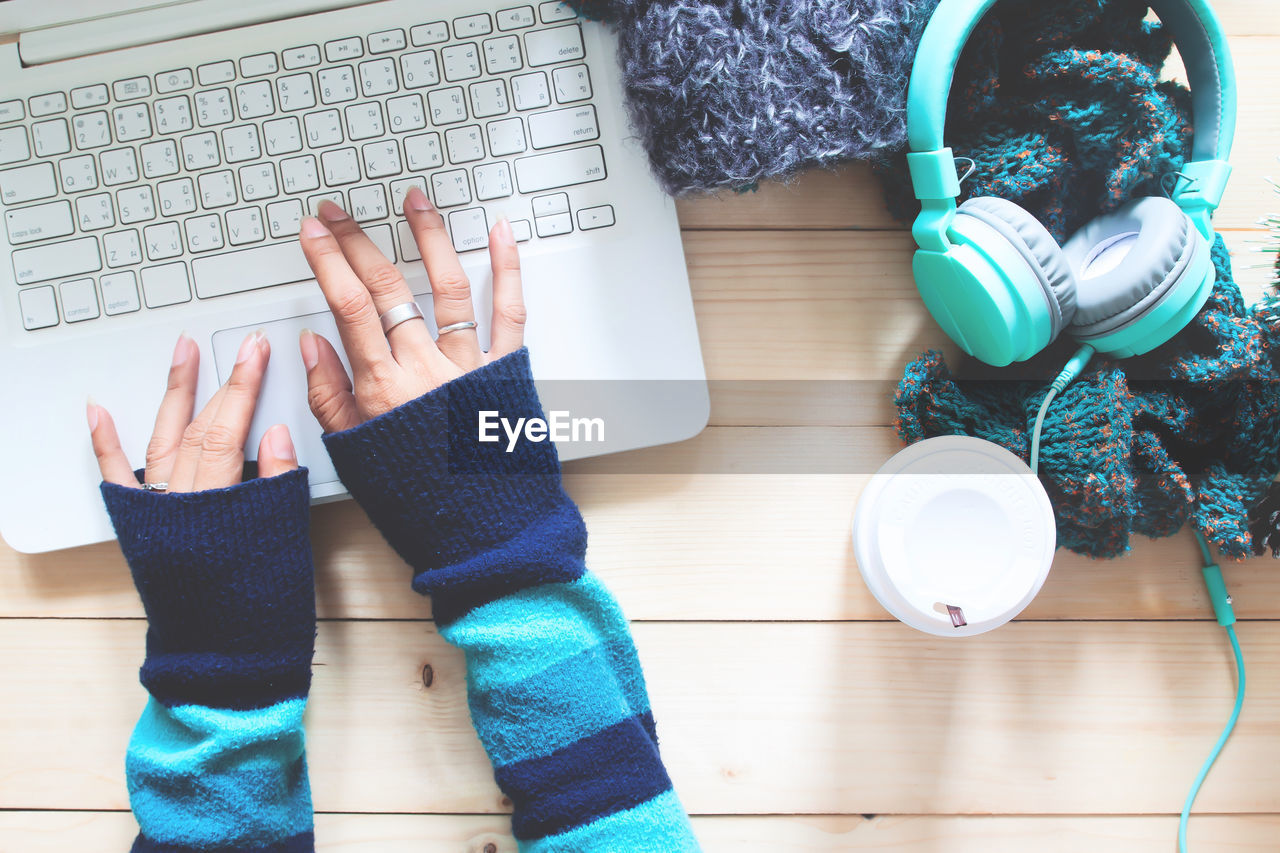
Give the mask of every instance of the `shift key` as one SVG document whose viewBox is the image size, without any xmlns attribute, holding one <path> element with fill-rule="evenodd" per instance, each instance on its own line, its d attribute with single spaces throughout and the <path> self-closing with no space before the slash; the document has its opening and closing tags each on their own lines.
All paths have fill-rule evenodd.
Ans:
<svg viewBox="0 0 1280 853">
<path fill-rule="evenodd" d="M 102 267 L 97 238 L 88 237 L 80 239 L 12 251 L 12 261 L 16 282 L 20 285 L 98 271 Z"/>
<path fill-rule="evenodd" d="M 517 184 L 521 193 L 528 193 L 603 180 L 606 174 L 602 148 L 598 144 L 554 153 L 517 158 L 515 162 Z"/>
</svg>

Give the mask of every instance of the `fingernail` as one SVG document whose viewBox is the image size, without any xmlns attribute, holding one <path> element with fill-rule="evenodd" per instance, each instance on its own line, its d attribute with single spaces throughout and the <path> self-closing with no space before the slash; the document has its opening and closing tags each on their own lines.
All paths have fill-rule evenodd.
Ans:
<svg viewBox="0 0 1280 853">
<path fill-rule="evenodd" d="M 337 222 L 349 219 L 350 217 L 344 209 L 330 200 L 326 199 L 321 201 L 317 208 L 317 213 L 320 218 L 330 222 Z"/>
<path fill-rule="evenodd" d="M 178 339 L 173 352 L 172 366 L 177 367 L 183 364 L 189 359 L 191 352 L 189 344 L 193 343 L 192 339 L 183 331 Z"/>
<path fill-rule="evenodd" d="M 426 194 L 419 187 L 413 186 L 406 195 L 406 204 L 409 208 L 418 212 L 424 212 L 432 209 L 432 205 Z"/>
<path fill-rule="evenodd" d="M 100 416 L 99 411 L 99 407 L 91 396 L 87 398 L 86 407 L 86 412 L 89 428 L 91 433 L 95 432 L 98 425 Z"/>
<path fill-rule="evenodd" d="M 509 220 L 505 216 L 500 218 L 497 224 L 498 237 L 503 242 L 509 245 L 514 245 L 515 241 L 513 230 Z"/>
<path fill-rule="evenodd" d="M 309 329 L 303 329 L 300 336 L 300 349 L 301 355 L 306 371 L 310 372 L 318 363 L 319 356 L 315 333 Z"/>
<path fill-rule="evenodd" d="M 260 347 L 265 337 L 263 330 L 256 330 L 245 338 L 237 354 L 236 364 L 240 364 L 246 360 Z"/>
<path fill-rule="evenodd" d="M 307 217 L 302 220 L 300 227 L 300 235 L 307 238 L 315 238 L 328 236 L 331 233 L 326 226 L 314 217 Z"/>
<path fill-rule="evenodd" d="M 290 462 L 296 462 L 296 452 L 287 428 L 283 425 L 276 425 L 267 430 L 267 442 L 272 455 L 278 460 Z"/>
</svg>

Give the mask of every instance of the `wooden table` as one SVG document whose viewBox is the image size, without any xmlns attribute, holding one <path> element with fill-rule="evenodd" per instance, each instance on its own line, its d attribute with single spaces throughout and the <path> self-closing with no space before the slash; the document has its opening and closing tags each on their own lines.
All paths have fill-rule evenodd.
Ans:
<svg viewBox="0 0 1280 853">
<path fill-rule="evenodd" d="M 1210 613 L 1190 536 L 1140 542 L 1125 559 L 1096 563 L 1061 551 L 1044 590 L 1019 621 L 978 639 L 944 643 L 889 621 L 859 580 L 847 531 L 865 477 L 896 449 L 888 389 L 906 361 L 928 345 L 953 352 L 917 301 L 908 273 L 910 238 L 886 213 L 867 169 L 856 166 L 747 194 L 684 201 L 680 211 L 713 401 L 711 427 L 689 443 L 570 465 L 568 481 L 592 531 L 589 563 L 617 593 L 635 625 L 667 761 L 707 851 L 757 853 L 880 850 L 961 853 L 1170 851 L 1186 788 L 1229 711 L 1233 687 L 1229 646 Z M 427 603 L 408 590 L 408 573 L 354 504 L 315 509 L 321 623 L 307 733 L 319 839 L 323 851 L 491 853 L 513 850 L 504 802 L 467 718 L 461 657 L 436 636 Z M 144 649 L 142 612 L 118 550 L 107 544 L 36 557 L 0 552 L 0 851 L 125 851 L 134 832 L 123 777 L 124 746 L 146 697 L 135 676 Z M 1280 829 L 1280 565 L 1261 559 L 1226 567 L 1251 680 L 1242 724 L 1201 794 L 1191 834 L 1196 852 L 1276 850 Z M 1234 178 L 1218 219 L 1251 300 L 1268 277 L 1250 251 L 1262 237 L 1256 220 L 1280 202 L 1265 181 L 1280 153 L 1280 19 L 1271 0 L 1220 0 L 1242 84 Z"/>
</svg>

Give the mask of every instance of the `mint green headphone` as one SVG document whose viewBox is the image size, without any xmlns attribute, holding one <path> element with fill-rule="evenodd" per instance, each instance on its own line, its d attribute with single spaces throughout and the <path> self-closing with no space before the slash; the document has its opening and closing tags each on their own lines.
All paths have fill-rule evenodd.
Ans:
<svg viewBox="0 0 1280 853">
<path fill-rule="evenodd" d="M 927 308 L 945 332 L 968 353 L 995 367 L 1031 358 L 1064 332 L 1096 351 L 1116 358 L 1143 354 L 1164 343 L 1191 321 L 1206 301 L 1215 279 L 1209 248 L 1214 236 L 1211 220 L 1230 174 L 1229 157 L 1236 117 L 1236 90 L 1234 72 L 1224 33 L 1207 0 L 1153 0 L 1150 4 L 1173 35 L 1191 84 L 1195 132 L 1192 157 L 1180 172 L 1171 197 L 1140 198 L 1083 226 L 1062 248 L 1035 217 L 1015 203 L 995 197 L 975 197 L 956 207 L 960 188 L 952 149 L 943 146 L 944 119 L 955 66 L 969 36 L 995 0 L 942 0 L 925 29 L 911 73 L 908 96 L 909 167 L 915 194 L 923 206 L 911 230 L 918 247 L 913 259 L 913 275 Z"/>
</svg>

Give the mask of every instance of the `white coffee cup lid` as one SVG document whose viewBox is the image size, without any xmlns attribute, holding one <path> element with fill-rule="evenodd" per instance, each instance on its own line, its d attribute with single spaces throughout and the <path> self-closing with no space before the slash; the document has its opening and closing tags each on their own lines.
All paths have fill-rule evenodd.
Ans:
<svg viewBox="0 0 1280 853">
<path fill-rule="evenodd" d="M 994 443 L 966 436 L 944 436 L 917 442 L 892 457 L 873 477 L 860 498 L 853 523 L 853 544 L 860 572 L 875 598 L 895 617 L 918 630 L 941 636 L 968 636 L 995 629 L 1020 613 L 1038 593 L 1048 575 L 1057 541 L 1053 510 L 1043 486 L 1021 459 Z"/>
</svg>

